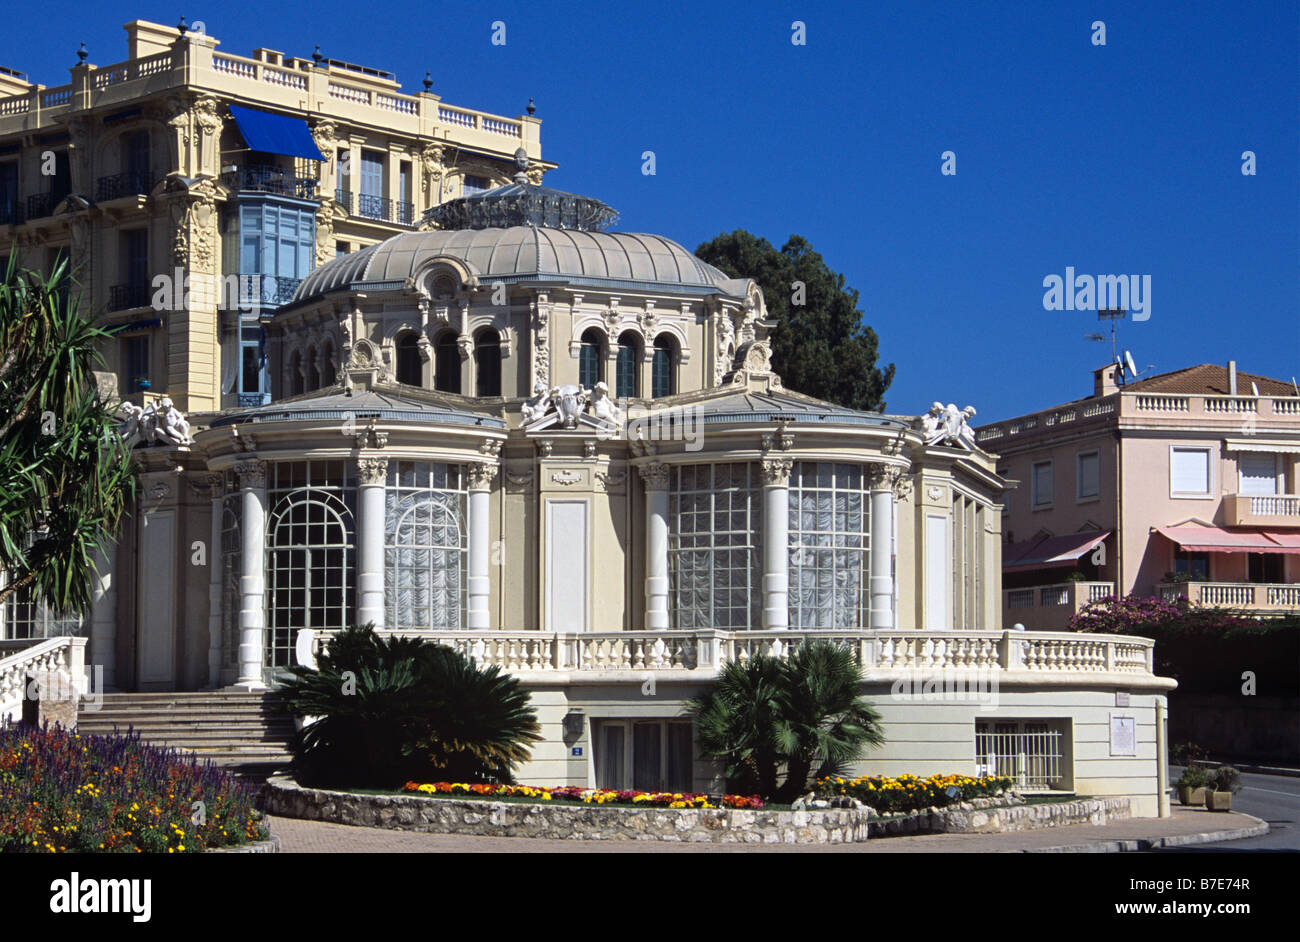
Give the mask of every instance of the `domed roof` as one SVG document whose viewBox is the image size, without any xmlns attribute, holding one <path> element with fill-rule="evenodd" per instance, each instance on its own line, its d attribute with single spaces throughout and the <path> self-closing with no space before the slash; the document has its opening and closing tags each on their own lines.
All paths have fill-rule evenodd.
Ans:
<svg viewBox="0 0 1300 942">
<path fill-rule="evenodd" d="M 400 234 L 350 255 L 340 257 L 312 271 L 295 291 L 294 304 L 340 289 L 368 287 L 377 290 L 398 288 L 431 258 L 448 256 L 464 261 L 481 281 L 539 280 L 607 287 L 643 285 L 647 290 L 671 290 L 744 296 L 747 279 L 733 279 L 694 256 L 678 243 L 657 235 L 514 226 L 499 228 L 424 231 Z"/>
</svg>

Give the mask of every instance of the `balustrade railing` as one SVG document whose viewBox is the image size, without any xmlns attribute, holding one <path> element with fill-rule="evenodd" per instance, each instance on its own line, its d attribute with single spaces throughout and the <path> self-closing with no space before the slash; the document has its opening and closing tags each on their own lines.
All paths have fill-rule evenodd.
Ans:
<svg viewBox="0 0 1300 942">
<path fill-rule="evenodd" d="M 1162 584 L 1157 587 L 1160 598 L 1165 601 L 1173 601 L 1181 597 L 1200 605 L 1263 612 L 1280 612 L 1300 608 L 1300 584 L 1187 582 L 1183 583 Z"/>
<path fill-rule="evenodd" d="M 85 693 L 85 638 L 61 636 L 43 640 L 0 658 L 0 721 L 20 718 L 23 701 L 29 678 L 58 676 L 69 691 Z"/>
<path fill-rule="evenodd" d="M 158 174 L 151 171 L 129 171 L 122 173 L 101 177 L 96 181 L 95 200 L 101 202 L 132 195 L 148 194 L 158 181 Z"/>
</svg>

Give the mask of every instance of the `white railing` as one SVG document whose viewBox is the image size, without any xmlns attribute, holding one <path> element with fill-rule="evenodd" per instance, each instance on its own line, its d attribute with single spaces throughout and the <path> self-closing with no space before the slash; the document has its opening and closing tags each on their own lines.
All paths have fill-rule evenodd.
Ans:
<svg viewBox="0 0 1300 942">
<path fill-rule="evenodd" d="M 1183 596 L 1200 605 L 1242 609 L 1264 612 L 1300 609 L 1300 584 L 1187 582 L 1185 583 L 1162 584 L 1157 587 L 1162 601 L 1173 601 Z"/>
<path fill-rule="evenodd" d="M 521 137 L 521 126 L 516 122 L 486 116 L 482 116 L 481 123 L 483 131 L 514 137 Z"/>
<path fill-rule="evenodd" d="M 1296 398 L 1289 398 L 1285 399 L 1273 398 L 1272 403 L 1273 413 L 1276 415 L 1300 415 L 1300 399 Z"/>
<path fill-rule="evenodd" d="M 263 63 L 260 68 L 263 82 L 274 85 L 299 90 L 305 90 L 309 87 L 306 75 L 300 72 Z"/>
<path fill-rule="evenodd" d="M 1268 585 L 1266 589 L 1267 603 L 1272 606 L 1295 608 L 1300 609 L 1300 585 Z"/>
<path fill-rule="evenodd" d="M 1114 400 L 1108 400 L 1089 405 L 1083 407 L 1083 417 L 1088 418 L 1112 413 L 1116 410 Z"/>
<path fill-rule="evenodd" d="M 38 641 L 32 645 L 0 659 L 0 721 L 6 719 L 15 720 L 20 718 L 25 691 L 30 678 L 34 676 L 47 677 L 58 674 L 69 690 L 85 691 L 85 638 L 61 636 Z"/>
<path fill-rule="evenodd" d="M 1100 601 L 1115 595 L 1115 591 L 1113 585 L 1106 583 L 1090 583 L 1088 586 L 1088 600 L 1090 603 Z"/>
<path fill-rule="evenodd" d="M 1139 394 L 1136 398 L 1136 408 L 1140 411 L 1164 411 L 1185 412 L 1189 411 L 1189 397 L 1185 396 Z"/>
<path fill-rule="evenodd" d="M 414 97 L 399 95 L 393 95 L 381 93 L 376 93 L 375 102 L 376 107 L 383 109 L 405 114 L 417 114 L 418 104 Z"/>
<path fill-rule="evenodd" d="M 472 112 L 445 106 L 439 106 L 438 110 L 439 120 L 443 122 L 467 128 L 473 128 L 477 127 L 476 115 Z"/>
<path fill-rule="evenodd" d="M 212 59 L 213 70 L 219 73 L 233 75 L 239 77 L 252 79 L 256 78 L 256 62 L 237 58 L 231 56 L 214 53 Z"/>
<path fill-rule="evenodd" d="M 1272 516 L 1300 516 L 1300 496 L 1282 495 L 1277 496 L 1257 495 L 1250 495 L 1250 511 L 1251 515 Z"/>
<path fill-rule="evenodd" d="M 1253 398 L 1239 397 L 1205 396 L 1204 406 L 1206 413 L 1227 413 L 1258 412 L 1257 400 Z"/>
<path fill-rule="evenodd" d="M 0 116 L 8 116 L 25 113 L 29 111 L 30 103 L 30 96 L 26 94 L 22 94 L 2 99 L 0 99 Z"/>
<path fill-rule="evenodd" d="M 1153 641 L 1136 637 L 1053 631 L 764 630 L 728 631 L 686 630 L 573 633 L 533 631 L 479 630 L 421 632 L 380 630 L 379 634 L 419 638 L 453 647 L 484 667 L 493 665 L 512 673 L 572 672 L 577 673 L 663 671 L 692 673 L 694 677 L 709 678 L 728 662 L 744 662 L 758 655 L 785 658 L 810 640 L 825 640 L 849 650 L 868 676 L 903 672 L 944 670 L 1005 671 L 1038 674 L 1065 673 L 1151 675 Z M 333 632 L 319 632 L 306 637 L 306 648 L 318 655 Z"/>
<path fill-rule="evenodd" d="M 328 95 L 333 98 L 358 104 L 371 105 L 371 93 L 367 90 L 348 85 L 344 85 L 330 82 L 328 86 Z"/>
<path fill-rule="evenodd" d="M 41 95 L 41 108 L 50 108 L 62 106 L 70 103 L 72 95 L 72 85 L 67 85 L 45 90 Z"/>
</svg>

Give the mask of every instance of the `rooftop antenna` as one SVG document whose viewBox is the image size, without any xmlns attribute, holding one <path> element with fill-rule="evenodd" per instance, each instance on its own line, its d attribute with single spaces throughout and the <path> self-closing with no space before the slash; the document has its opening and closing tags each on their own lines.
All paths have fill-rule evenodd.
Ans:
<svg viewBox="0 0 1300 942">
<path fill-rule="evenodd" d="M 1112 361 L 1118 362 L 1118 352 L 1116 348 L 1116 335 L 1118 322 L 1124 319 L 1127 315 L 1127 309 L 1100 309 L 1097 314 L 1098 321 L 1109 321 L 1111 326 L 1110 329 L 1110 336 L 1112 348 Z"/>
</svg>

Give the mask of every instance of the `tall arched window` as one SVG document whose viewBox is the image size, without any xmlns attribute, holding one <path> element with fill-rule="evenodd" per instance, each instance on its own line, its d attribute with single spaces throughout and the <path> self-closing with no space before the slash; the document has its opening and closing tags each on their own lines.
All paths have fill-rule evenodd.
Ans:
<svg viewBox="0 0 1300 942">
<path fill-rule="evenodd" d="M 478 332 L 475 339 L 476 384 L 475 391 L 477 396 L 501 396 L 501 361 L 500 334 L 493 328 L 484 328 Z"/>
<path fill-rule="evenodd" d="M 422 385 L 422 367 L 418 346 L 418 337 L 414 332 L 408 331 L 399 336 L 396 341 L 396 378 L 399 383 L 417 386 Z"/>
<path fill-rule="evenodd" d="M 468 544 L 467 526 L 467 494 L 459 466 L 422 462 L 396 461 L 389 464 L 386 493 L 385 595 L 388 627 L 398 629 L 462 629 Z"/>
<path fill-rule="evenodd" d="M 341 629 L 353 620 L 353 583 L 355 531 L 352 504 L 354 488 L 341 461 L 273 463 L 267 526 L 267 565 L 268 595 L 265 662 L 272 669 L 292 666 L 298 629 Z"/>
<path fill-rule="evenodd" d="M 674 363 L 676 359 L 677 347 L 675 340 L 669 335 L 663 334 L 655 339 L 652 366 L 652 397 L 657 398 L 673 395 L 676 391 Z"/>
<path fill-rule="evenodd" d="M 291 395 L 302 395 L 305 391 L 305 377 L 302 360 L 302 354 L 298 351 L 294 351 L 290 358 L 288 376 Z"/>
<path fill-rule="evenodd" d="M 320 388 L 320 375 L 318 367 L 318 353 L 315 346 L 311 346 L 307 350 L 304 363 L 305 379 L 305 386 L 307 391 L 311 391 Z"/>
<path fill-rule="evenodd" d="M 605 346 L 603 333 L 599 329 L 590 328 L 582 334 L 579 355 L 579 383 L 583 388 L 590 389 L 604 379 Z"/>
<path fill-rule="evenodd" d="M 452 331 L 443 331 L 435 341 L 435 388 L 440 391 L 456 393 L 461 393 L 461 361 L 456 334 Z"/>
<path fill-rule="evenodd" d="M 334 352 L 332 343 L 326 342 L 323 346 L 321 355 L 322 373 L 321 378 L 323 386 L 328 387 L 335 385 L 337 377 L 334 361 Z"/>
<path fill-rule="evenodd" d="M 616 378 L 614 394 L 616 398 L 634 397 L 639 394 L 638 386 L 641 344 L 636 335 L 631 332 L 625 332 L 619 337 L 616 367 Z"/>
</svg>

